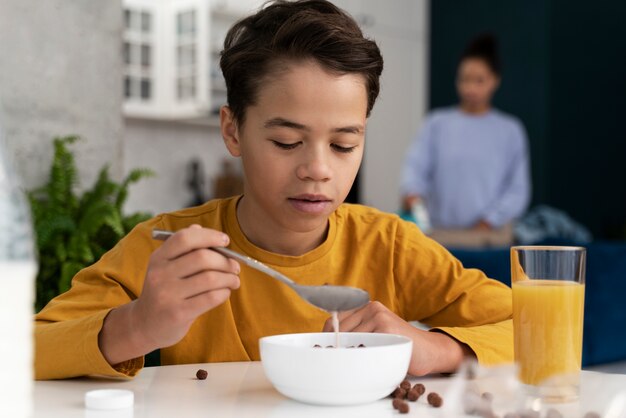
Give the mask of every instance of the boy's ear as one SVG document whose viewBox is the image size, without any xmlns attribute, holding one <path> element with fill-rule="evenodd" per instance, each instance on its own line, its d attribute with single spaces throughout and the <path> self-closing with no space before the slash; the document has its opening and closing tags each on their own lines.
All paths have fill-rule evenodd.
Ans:
<svg viewBox="0 0 626 418">
<path fill-rule="evenodd" d="M 225 105 L 220 108 L 220 124 L 222 136 L 225 144 L 230 154 L 235 157 L 241 156 L 241 150 L 239 138 L 239 130 L 233 116 L 232 112 L 228 106 Z"/>
</svg>

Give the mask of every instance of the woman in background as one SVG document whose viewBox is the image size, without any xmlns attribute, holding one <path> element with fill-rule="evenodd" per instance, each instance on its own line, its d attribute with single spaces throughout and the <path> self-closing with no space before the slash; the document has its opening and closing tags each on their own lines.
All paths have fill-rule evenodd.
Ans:
<svg viewBox="0 0 626 418">
<path fill-rule="evenodd" d="M 492 98 L 500 84 L 501 68 L 495 39 L 490 35 L 482 35 L 471 42 L 464 52 L 459 63 L 456 84 L 460 102 L 457 106 L 435 110 L 428 115 L 420 133 L 409 147 L 402 179 L 403 207 L 407 211 L 419 203 L 426 203 L 433 229 L 494 230 L 506 228 L 510 231 L 510 223 L 524 213 L 530 200 L 530 185 L 528 147 L 524 127 L 519 120 L 492 107 Z"/>
</svg>

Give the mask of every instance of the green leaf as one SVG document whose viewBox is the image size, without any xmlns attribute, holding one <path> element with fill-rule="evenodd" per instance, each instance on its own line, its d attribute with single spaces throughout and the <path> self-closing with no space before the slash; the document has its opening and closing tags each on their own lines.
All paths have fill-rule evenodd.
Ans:
<svg viewBox="0 0 626 418">
<path fill-rule="evenodd" d="M 119 211 L 121 212 L 123 206 L 127 198 L 128 193 L 128 189 L 130 185 L 137 182 L 143 178 L 153 177 L 155 174 L 153 170 L 143 168 L 141 169 L 133 169 L 127 176 L 123 181 L 119 190 L 118 193 L 115 204 Z"/>
<path fill-rule="evenodd" d="M 40 251 L 45 249 L 49 244 L 55 245 L 54 241 L 62 239 L 64 234 L 70 234 L 76 230 L 76 226 L 74 221 L 70 216 L 63 214 L 54 216 L 50 216 L 46 213 L 44 218 L 35 219 L 37 242 Z"/>
<path fill-rule="evenodd" d="M 54 138 L 54 154 L 53 161 L 50 173 L 50 180 L 47 186 L 49 199 L 52 203 L 55 209 L 65 212 L 73 210 L 76 206 L 76 197 L 73 192 L 73 188 L 77 183 L 77 172 L 74 160 L 73 154 L 68 150 L 67 145 L 72 144 L 80 138 L 76 136 L 67 136 L 60 138 Z"/>
<path fill-rule="evenodd" d="M 65 242 L 61 241 L 57 241 L 54 246 L 54 256 L 55 254 L 57 260 L 62 263 L 66 261 L 67 259 L 67 250 L 65 244 Z"/>
<path fill-rule="evenodd" d="M 138 182 L 141 178 L 153 177 L 155 174 L 153 170 L 145 168 L 141 168 L 137 169 L 134 169 L 128 174 L 126 178 L 123 182 L 123 186 L 127 186 L 134 183 Z"/>
<path fill-rule="evenodd" d="M 122 223 L 122 219 L 120 213 L 117 211 L 111 213 L 104 217 L 104 224 L 110 227 L 115 233 L 120 240 L 124 235 L 124 229 Z"/>
<path fill-rule="evenodd" d="M 106 165 L 101 170 L 97 179 L 91 191 L 85 192 L 79 206 L 83 211 L 89 208 L 91 205 L 99 203 L 101 201 L 107 201 L 114 202 L 114 195 L 120 187 L 119 185 L 111 181 L 108 172 L 110 166 Z"/>
<path fill-rule="evenodd" d="M 150 213 L 137 213 L 122 217 L 121 208 L 127 199 L 129 185 L 154 174 L 151 170 L 141 169 L 132 170 L 120 184 L 110 178 L 108 165 L 103 166 L 93 186 L 80 195 L 75 192 L 78 181 L 78 172 L 70 146 L 80 139 L 76 135 L 54 138 L 54 153 L 47 183 L 28 192 L 37 239 L 37 247 L 39 254 L 39 269 L 36 286 L 36 309 L 40 309 L 59 293 L 69 289 L 73 276 L 79 271 L 101 257 L 104 253 L 110 249 L 136 224 L 151 217 Z"/>
<path fill-rule="evenodd" d="M 101 200 L 97 201 L 94 201 L 90 207 L 86 208 L 79 221 L 79 229 L 84 232 L 87 236 L 91 237 L 95 236 L 101 227 L 106 224 L 108 218 L 113 217 L 118 213 L 117 208 L 111 203 L 105 200 Z"/>
<path fill-rule="evenodd" d="M 90 241 L 90 248 L 95 260 L 99 260 L 101 257 L 109 248 L 107 248 L 94 241 Z"/>
<path fill-rule="evenodd" d="M 94 256 L 92 252 L 89 244 L 89 240 L 87 236 L 83 231 L 79 231 L 79 232 L 72 236 L 71 237 L 68 246 L 68 259 L 79 262 L 87 264 L 94 262 Z"/>
<path fill-rule="evenodd" d="M 74 276 L 85 266 L 81 263 L 70 261 L 62 264 L 61 269 L 61 273 L 60 278 L 58 284 L 58 292 L 61 293 L 66 292 L 71 286 L 71 281 Z"/>
<path fill-rule="evenodd" d="M 122 221 L 125 233 L 129 232 L 138 224 L 152 218 L 152 214 L 145 212 L 138 212 L 131 215 L 124 217 Z"/>
</svg>

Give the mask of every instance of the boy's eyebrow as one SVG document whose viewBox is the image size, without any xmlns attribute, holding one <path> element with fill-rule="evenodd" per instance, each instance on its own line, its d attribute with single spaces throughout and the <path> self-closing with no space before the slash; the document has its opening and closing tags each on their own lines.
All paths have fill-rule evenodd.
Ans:
<svg viewBox="0 0 626 418">
<path fill-rule="evenodd" d="M 363 132 L 363 126 L 359 124 L 355 125 L 342 127 L 334 129 L 333 131 L 339 133 L 348 133 L 359 134 Z"/>
<path fill-rule="evenodd" d="M 267 120 L 264 125 L 265 128 L 281 127 L 285 127 L 308 132 L 311 131 L 310 127 L 302 124 L 279 117 L 278 117 Z M 363 126 L 359 124 L 355 125 L 347 126 L 333 129 L 333 132 L 342 133 L 352 133 L 357 134 L 363 132 Z"/>
<path fill-rule="evenodd" d="M 285 127 L 300 130 L 306 131 L 310 131 L 310 128 L 302 124 L 285 119 L 280 117 L 278 117 L 267 120 L 264 125 L 265 128 L 281 127 Z"/>
</svg>

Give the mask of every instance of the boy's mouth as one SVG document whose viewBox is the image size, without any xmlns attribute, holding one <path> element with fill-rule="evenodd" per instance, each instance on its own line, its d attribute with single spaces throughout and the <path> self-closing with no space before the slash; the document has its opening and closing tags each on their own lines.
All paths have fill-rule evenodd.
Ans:
<svg viewBox="0 0 626 418">
<path fill-rule="evenodd" d="M 308 194 L 304 194 L 293 197 L 288 198 L 289 203 L 291 204 L 293 208 L 301 212 L 309 214 L 321 214 L 327 211 L 329 207 L 332 203 L 332 199 L 328 198 L 327 196 L 321 195 Z"/>
</svg>

